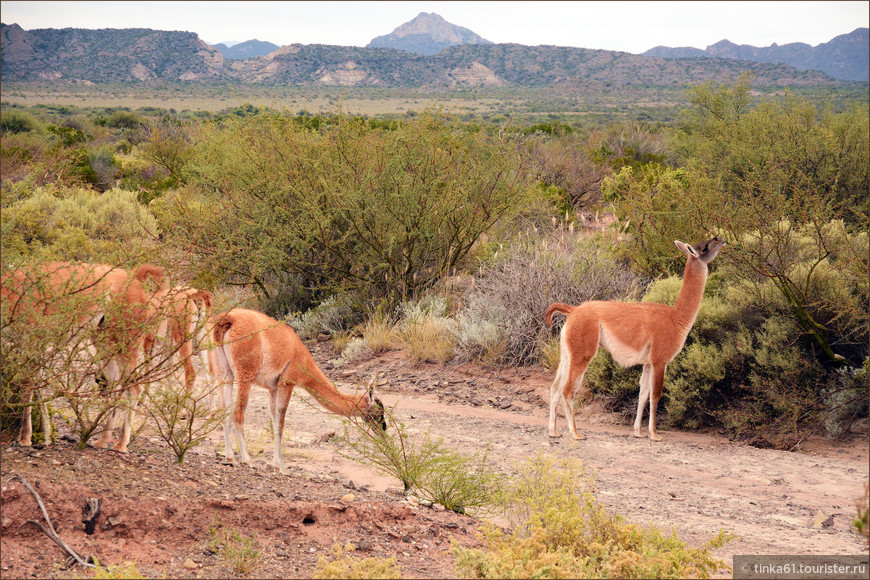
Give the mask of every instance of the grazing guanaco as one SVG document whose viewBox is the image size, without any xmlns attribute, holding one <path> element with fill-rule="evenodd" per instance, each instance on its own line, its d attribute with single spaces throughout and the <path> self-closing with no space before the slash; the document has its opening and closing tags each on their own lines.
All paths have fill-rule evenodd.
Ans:
<svg viewBox="0 0 870 580">
<path fill-rule="evenodd" d="M 692 246 L 676 240 L 675 245 L 686 255 L 683 284 L 674 306 L 652 303 L 627 303 L 612 301 L 590 301 L 577 306 L 555 303 L 550 305 L 545 314 L 547 324 L 552 326 L 552 315 L 557 312 L 565 314 L 567 318 L 560 335 L 561 356 L 556 376 L 551 388 L 549 424 L 550 437 L 558 437 L 556 426 L 556 408 L 558 401 L 562 401 L 568 426 L 574 439 L 585 439 L 576 430 L 573 408 L 574 394 L 583 387 L 583 379 L 588 366 L 600 347 L 609 351 L 616 362 L 625 367 L 643 364 L 636 420 L 634 424 L 634 437 L 642 437 L 641 426 L 644 407 L 649 399 L 649 436 L 651 440 L 661 440 L 656 431 L 656 408 L 662 393 L 666 365 L 680 352 L 693 325 L 701 303 L 708 272 L 708 265 L 726 244 L 716 237 Z"/>
<path fill-rule="evenodd" d="M 251 465 L 244 437 L 244 417 L 252 383 L 268 390 L 274 437 L 273 466 L 284 474 L 282 441 L 286 411 L 294 387 L 299 386 L 312 394 L 319 404 L 330 412 L 346 416 L 361 416 L 386 431 L 383 403 L 373 395 L 373 382 L 363 395 L 345 395 L 338 391 L 317 366 L 310 353 L 291 328 L 262 313 L 246 309 L 236 308 L 215 317 L 212 324 L 210 349 L 208 355 L 212 376 L 220 383 L 223 406 L 228 408 L 232 400 L 233 385 L 237 387 L 237 399 L 232 417 L 228 414 L 224 421 L 225 456 L 231 463 L 234 459 L 232 441 L 234 432 L 242 462 Z"/>
<path fill-rule="evenodd" d="M 188 391 L 193 388 L 196 377 L 196 372 L 191 358 L 193 354 L 194 342 L 199 346 L 205 337 L 207 320 L 211 317 L 212 297 L 210 292 L 193 288 L 189 286 L 176 286 L 172 288 L 158 290 L 149 301 L 151 314 L 159 323 L 155 332 L 147 335 L 145 339 L 145 351 L 150 358 L 157 359 L 152 361 L 156 366 L 176 356 L 184 367 L 185 375 L 185 385 Z M 159 345 L 166 345 L 167 349 L 155 349 Z M 208 360 L 203 357 L 205 364 Z"/>
<path fill-rule="evenodd" d="M 143 284 L 149 278 L 162 285 L 164 273 L 161 268 L 148 264 L 138 267 L 131 275 L 126 270 L 103 264 L 52 262 L 29 269 L 16 269 L 3 275 L 1 288 L 8 321 L 22 316 L 28 322 L 38 323 L 38 316 L 57 313 L 58 300 L 67 296 L 79 295 L 83 297 L 77 319 L 77 329 L 89 328 L 101 334 L 101 349 L 108 349 L 109 360 L 97 381 L 106 384 L 106 378 L 116 384 L 136 366 L 146 320 L 148 296 Z M 35 392 L 39 391 L 39 384 L 23 385 L 24 407 L 18 442 L 22 446 L 31 446 L 32 432 L 31 403 Z M 50 439 L 51 425 L 45 402 L 39 397 L 41 427 L 47 443 Z M 132 416 L 129 412 L 123 435 L 115 449 L 126 452 Z M 108 427 L 95 446 L 108 447 L 111 428 L 118 411 L 110 415 Z M 135 384 L 124 390 L 124 395 L 131 404 L 127 407 L 132 410 L 139 395 Z M 93 344 L 90 349 L 96 356 L 100 356 Z M 110 309 L 112 321 L 106 321 Z"/>
</svg>

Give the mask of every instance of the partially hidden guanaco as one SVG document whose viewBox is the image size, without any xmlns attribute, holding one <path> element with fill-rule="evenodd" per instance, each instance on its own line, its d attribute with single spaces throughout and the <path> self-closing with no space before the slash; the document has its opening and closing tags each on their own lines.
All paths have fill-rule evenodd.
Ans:
<svg viewBox="0 0 870 580">
<path fill-rule="evenodd" d="M 553 314 L 558 312 L 567 316 L 560 335 L 561 356 L 556 376 L 551 386 L 550 400 L 549 433 L 550 437 L 559 437 L 556 427 L 556 406 L 561 400 L 569 429 L 574 439 L 585 439 L 576 430 L 573 403 L 577 391 L 589 392 L 582 383 L 588 366 L 600 347 L 609 351 L 616 362 L 625 367 L 643 365 L 636 419 L 634 423 L 634 437 L 642 437 L 641 426 L 645 404 L 649 401 L 649 436 L 651 440 L 661 440 L 656 431 L 656 409 L 662 394 L 666 366 L 682 349 L 700 308 L 708 273 L 708 265 L 726 244 L 718 238 L 692 245 L 677 241 L 673 243 L 687 256 L 682 287 L 673 306 L 654 303 L 628 303 L 613 301 L 589 301 L 578 306 L 556 303 L 550 305 L 545 314 L 547 324 L 552 326 Z"/>
<path fill-rule="evenodd" d="M 212 296 L 210 292 L 183 285 L 158 290 L 151 298 L 149 304 L 151 315 L 158 323 L 155 331 L 146 335 L 144 349 L 153 366 L 157 367 L 176 357 L 184 368 L 186 389 L 190 391 L 195 384 L 196 373 L 192 360 L 195 343 L 197 348 L 204 341 L 207 330 L 207 322 L 211 316 Z M 200 351 L 203 356 L 203 362 L 207 365 L 204 351 Z"/>
<path fill-rule="evenodd" d="M 241 461 L 250 466 L 251 462 L 244 439 L 244 418 L 251 387 L 255 384 L 268 390 L 274 437 L 273 467 L 284 474 L 282 439 L 286 413 L 293 389 L 298 386 L 306 390 L 328 411 L 345 416 L 361 416 L 384 432 L 386 428 L 383 404 L 374 395 L 372 381 L 367 392 L 360 395 L 346 395 L 339 392 L 317 366 L 310 353 L 291 328 L 262 313 L 246 309 L 236 308 L 213 318 L 208 356 L 211 375 L 221 386 L 222 401 L 225 409 L 231 404 L 233 387 L 237 388 L 237 397 L 234 411 L 224 419 L 225 458 L 232 463 L 234 459 L 232 444 L 234 437 L 238 445 Z"/>
<path fill-rule="evenodd" d="M 82 295 L 78 313 L 73 313 L 81 330 L 86 328 L 101 335 L 101 349 L 109 349 L 107 363 L 95 378 L 102 387 L 111 383 L 121 386 L 127 405 L 122 435 L 115 449 L 125 453 L 129 442 L 132 414 L 142 388 L 134 384 L 121 384 L 137 365 L 148 319 L 148 294 L 143 282 L 150 279 L 160 285 L 165 282 L 162 268 L 148 264 L 140 266 L 130 273 L 123 269 L 105 264 L 51 262 L 28 269 L 15 269 L 4 274 L 2 281 L 2 298 L 9 321 L 20 317 L 37 325 L 40 316 L 57 313 L 58 300 L 66 296 Z M 31 405 L 35 393 L 40 407 L 41 427 L 47 443 L 50 439 L 51 424 L 45 403 L 39 395 L 40 385 L 35 384 L 21 385 L 24 408 L 17 443 L 23 446 L 31 445 L 32 430 Z M 95 446 L 104 448 L 109 445 L 113 425 L 124 409 L 117 409 L 109 418 L 107 427 Z M 95 356 L 101 356 L 92 345 L 91 350 Z"/>
</svg>

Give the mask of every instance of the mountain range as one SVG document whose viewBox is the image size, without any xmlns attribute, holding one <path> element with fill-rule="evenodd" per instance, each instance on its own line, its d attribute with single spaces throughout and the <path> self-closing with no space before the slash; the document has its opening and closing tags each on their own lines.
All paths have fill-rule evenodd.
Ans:
<svg viewBox="0 0 870 580">
<path fill-rule="evenodd" d="M 422 13 L 388 35 L 377 37 L 366 47 L 294 44 L 280 47 L 260 40 L 212 47 L 190 32 L 172 32 L 144 29 L 48 29 L 24 30 L 18 24 L 0 25 L 0 75 L 2 81 L 84 83 L 137 82 L 229 82 L 296 85 L 379 86 L 412 87 L 543 86 L 588 89 L 640 85 L 673 87 L 713 80 L 724 82 L 751 68 L 756 74 L 755 85 L 776 87 L 831 84 L 837 82 L 824 73 L 771 62 L 750 62 L 742 52 L 739 60 L 708 54 L 703 58 L 681 58 L 699 54 L 677 54 L 678 58 L 579 48 L 491 43 L 467 29 L 450 24 L 436 14 Z M 861 49 L 860 31 L 864 30 L 864 81 L 867 82 L 866 28 L 826 43 L 825 54 L 844 62 L 860 58 L 853 53 Z"/>
<path fill-rule="evenodd" d="M 749 45 L 737 45 L 725 39 L 709 46 L 705 50 L 689 47 L 680 47 L 674 48 L 659 46 L 642 53 L 646 56 L 670 58 L 694 58 L 717 57 L 764 63 L 780 63 L 787 64 L 799 70 L 819 70 L 836 79 L 867 82 L 870 75 L 870 28 L 858 28 L 851 33 L 840 35 L 828 42 L 813 46 L 803 43 L 791 43 L 779 46 L 775 43 L 768 47 L 757 47 Z"/>
</svg>

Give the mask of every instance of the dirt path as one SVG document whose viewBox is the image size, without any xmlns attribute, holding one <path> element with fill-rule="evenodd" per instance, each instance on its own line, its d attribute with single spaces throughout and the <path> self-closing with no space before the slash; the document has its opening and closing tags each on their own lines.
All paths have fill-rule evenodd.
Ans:
<svg viewBox="0 0 870 580">
<path fill-rule="evenodd" d="M 729 543 L 719 556 L 738 554 L 852 554 L 866 551 L 859 537 L 850 529 L 857 501 L 868 478 L 868 457 L 866 444 L 823 444 L 811 452 L 788 452 L 754 448 L 709 435 L 662 431 L 665 441 L 657 443 L 633 438 L 630 426 L 594 425 L 579 421 L 588 439 L 576 443 L 566 436 L 553 440 L 547 436 L 547 414 L 541 409 L 525 415 L 490 408 L 438 403 L 434 396 L 420 398 L 390 395 L 384 397 L 385 405 L 397 405 L 397 418 L 414 428 L 440 436 L 452 447 L 467 449 L 491 447 L 490 459 L 506 470 L 541 449 L 557 457 L 570 456 L 582 459 L 595 474 L 597 498 L 607 507 L 642 525 L 652 524 L 665 531 L 675 529 L 680 537 L 696 545 L 703 544 L 724 528 L 739 538 Z M 342 428 L 331 416 L 311 417 L 309 404 L 296 400 L 294 412 L 294 428 L 315 432 Z M 354 480 L 380 488 L 399 484 L 382 477 L 373 477 L 357 465 L 341 459 L 336 470 Z M 811 528 L 818 510 L 833 518 L 833 524 L 820 529 Z M 265 401 L 259 406 L 266 417 Z"/>
<path fill-rule="evenodd" d="M 7 479 L 12 471 L 37 480 L 62 525 L 78 546 L 103 555 L 104 561 L 135 560 L 144 569 L 173 577 L 235 577 L 207 548 L 208 530 L 216 515 L 246 533 L 256 534 L 267 556 L 255 577 L 309 577 L 317 556 L 338 540 L 362 543 L 361 556 L 396 556 L 406 577 L 445 577 L 453 574 L 450 537 L 471 546 L 480 520 L 409 504 L 401 495 L 399 482 L 339 455 L 328 434 L 342 431 L 342 421 L 317 407 L 306 393 L 293 395 L 288 415 L 287 476 L 276 475 L 268 466 L 272 447 L 265 391 L 254 390 L 248 409 L 246 435 L 255 463 L 255 469 L 221 465 L 222 432 L 216 432 L 179 467 L 172 465 L 172 456 L 154 435 L 142 434 L 125 457 L 92 449 L 77 451 L 68 444 L 45 450 L 3 448 L 2 577 L 64 576 L 60 552 L 34 526 L 22 526 L 25 519 L 39 519 L 29 497 Z M 388 353 L 349 369 L 332 370 L 327 346 L 311 345 L 316 359 L 346 392 L 373 374 L 382 377 L 378 388 L 384 401 L 410 429 L 444 438 L 446 444 L 464 450 L 490 448 L 489 458 L 506 472 L 537 451 L 582 459 L 595 476 L 595 494 L 602 504 L 639 525 L 652 524 L 699 547 L 723 529 L 738 537 L 716 553 L 729 565 L 734 554 L 866 554 L 862 539 L 851 529 L 856 503 L 868 479 L 867 437 L 848 443 L 813 441 L 795 452 L 758 449 L 730 442 L 719 435 L 659 430 L 666 440 L 658 443 L 632 438 L 630 429 L 593 404 L 578 412 L 578 426 L 589 437 L 582 442 L 547 437 L 547 404 L 550 376 L 542 371 L 518 370 L 495 371 L 474 366 L 407 365 L 399 353 Z M 106 528 L 87 538 L 79 528 L 81 497 L 102 496 L 109 502 L 106 514 L 123 514 L 127 524 Z M 812 526 L 819 510 L 831 518 L 818 530 Z M 97 461 L 98 469 L 83 467 L 82 462 Z M 558 423 L 565 434 L 563 416 Z"/>
</svg>

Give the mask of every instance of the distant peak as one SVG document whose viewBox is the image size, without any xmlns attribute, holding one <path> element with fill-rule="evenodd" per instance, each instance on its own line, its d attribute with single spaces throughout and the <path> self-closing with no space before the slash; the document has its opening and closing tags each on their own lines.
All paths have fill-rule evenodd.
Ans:
<svg viewBox="0 0 870 580">
<path fill-rule="evenodd" d="M 491 44 L 491 42 L 481 37 L 470 30 L 450 23 L 436 13 L 420 12 L 415 18 L 397 27 L 390 34 L 377 37 L 369 43 L 368 47 L 394 48 L 408 52 L 425 55 L 432 55 L 447 47 L 460 45 L 477 44 Z"/>
</svg>

